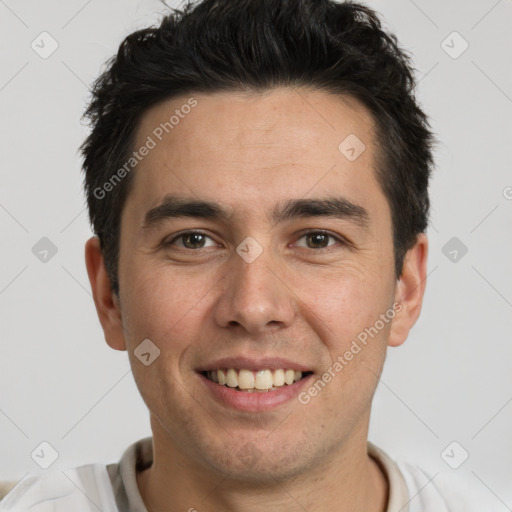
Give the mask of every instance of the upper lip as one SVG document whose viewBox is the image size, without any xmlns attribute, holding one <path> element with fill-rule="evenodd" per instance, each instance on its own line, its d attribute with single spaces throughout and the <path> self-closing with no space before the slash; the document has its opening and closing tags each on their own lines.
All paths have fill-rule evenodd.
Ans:
<svg viewBox="0 0 512 512">
<path fill-rule="evenodd" d="M 210 363 L 203 365 L 196 370 L 200 372 L 221 369 L 227 369 L 231 368 L 236 369 L 245 369 L 255 371 L 269 369 L 273 370 L 278 369 L 290 369 L 304 372 L 311 371 L 311 368 L 302 364 L 286 359 L 277 357 L 255 358 L 244 357 L 230 357 L 222 358 Z"/>
</svg>

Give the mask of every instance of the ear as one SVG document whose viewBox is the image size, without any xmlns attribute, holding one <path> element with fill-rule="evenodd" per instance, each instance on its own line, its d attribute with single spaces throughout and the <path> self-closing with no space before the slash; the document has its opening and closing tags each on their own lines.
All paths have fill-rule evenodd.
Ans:
<svg viewBox="0 0 512 512">
<path fill-rule="evenodd" d="M 112 292 L 110 280 L 107 273 L 99 238 L 96 235 L 87 241 L 85 247 L 85 261 L 94 301 L 99 319 L 104 332 L 105 339 L 111 348 L 118 350 L 126 350 L 126 345 L 123 332 L 120 303 L 117 295 Z"/>
<path fill-rule="evenodd" d="M 390 335 L 388 345 L 391 346 L 400 346 L 407 338 L 410 330 L 418 318 L 421 310 L 426 284 L 427 261 L 428 249 L 428 240 L 425 234 L 421 233 L 417 237 L 416 243 L 406 254 L 401 275 L 396 285 L 395 294 L 396 314 L 391 325 Z"/>
</svg>

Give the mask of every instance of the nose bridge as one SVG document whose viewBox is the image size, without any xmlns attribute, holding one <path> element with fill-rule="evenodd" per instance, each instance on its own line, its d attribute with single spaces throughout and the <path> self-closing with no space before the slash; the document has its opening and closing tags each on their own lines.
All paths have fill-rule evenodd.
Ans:
<svg viewBox="0 0 512 512">
<path fill-rule="evenodd" d="M 250 332 L 257 332 L 270 328 L 282 327 L 291 323 L 294 316 L 293 294 L 290 290 L 277 275 L 279 275 L 279 262 L 268 245 L 263 248 L 255 240 L 246 240 L 237 247 L 237 252 L 230 260 L 222 295 L 219 299 L 216 310 L 217 322 L 224 327 L 231 325 L 240 325 Z"/>
</svg>

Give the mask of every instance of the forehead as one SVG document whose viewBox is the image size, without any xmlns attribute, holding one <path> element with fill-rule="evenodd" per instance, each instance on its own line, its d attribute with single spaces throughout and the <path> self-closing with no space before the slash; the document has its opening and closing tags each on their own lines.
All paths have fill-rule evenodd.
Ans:
<svg viewBox="0 0 512 512">
<path fill-rule="evenodd" d="M 238 148 L 264 144 L 270 149 L 275 148 L 279 153 L 296 152 L 307 142 L 310 150 L 314 143 L 322 142 L 323 147 L 334 142 L 334 151 L 338 148 L 338 139 L 344 135 L 357 134 L 371 145 L 373 137 L 373 121 L 366 108 L 357 100 L 348 96 L 330 94 L 326 91 L 302 89 L 280 88 L 259 93 L 253 92 L 231 91 L 202 94 L 192 94 L 165 101 L 149 109 L 143 116 L 137 132 L 137 141 L 142 143 L 149 134 L 159 146 L 172 145 L 177 138 L 180 146 L 193 146 L 197 149 Z M 275 139 L 276 132 L 280 138 Z"/>
<path fill-rule="evenodd" d="M 270 208 L 286 199 L 325 195 L 338 192 L 349 195 L 353 203 L 373 201 L 376 196 L 385 201 L 375 180 L 375 157 L 373 120 L 366 109 L 354 99 L 332 95 L 324 91 L 282 88 L 263 93 L 229 92 L 186 95 L 160 103 L 146 112 L 137 130 L 135 149 L 150 142 L 152 148 L 138 164 L 134 172 L 131 196 L 127 202 L 138 215 L 131 220 L 141 223 L 144 212 L 158 204 L 169 193 L 206 200 L 215 200 L 247 216 L 259 216 L 264 203 Z"/>
</svg>

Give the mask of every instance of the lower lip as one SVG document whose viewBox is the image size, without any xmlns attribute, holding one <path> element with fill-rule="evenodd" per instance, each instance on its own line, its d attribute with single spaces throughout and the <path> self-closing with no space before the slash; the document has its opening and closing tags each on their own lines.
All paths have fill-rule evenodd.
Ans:
<svg viewBox="0 0 512 512">
<path fill-rule="evenodd" d="M 256 391 L 250 392 L 239 391 L 224 385 L 220 385 L 207 378 L 202 374 L 198 373 L 199 376 L 211 393 L 215 400 L 226 406 L 242 411 L 251 412 L 258 412 L 272 410 L 294 399 L 298 400 L 297 397 L 303 387 L 305 387 L 313 375 L 313 373 L 290 385 L 284 385 L 278 389 L 273 391 L 263 392 Z"/>
</svg>

